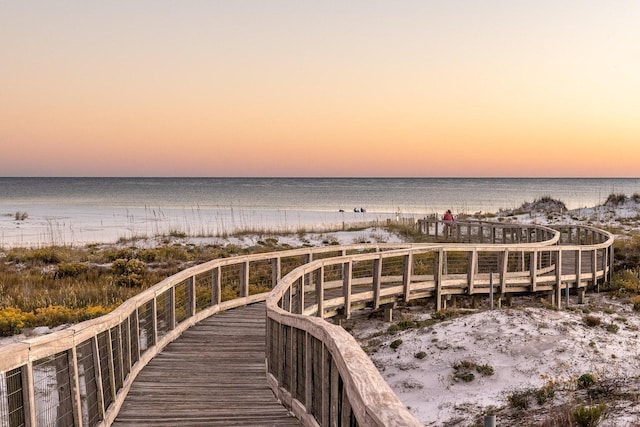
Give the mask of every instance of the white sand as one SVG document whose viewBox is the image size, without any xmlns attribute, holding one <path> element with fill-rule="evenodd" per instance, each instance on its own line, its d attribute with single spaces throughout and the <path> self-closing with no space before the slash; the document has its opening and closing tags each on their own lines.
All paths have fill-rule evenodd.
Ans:
<svg viewBox="0 0 640 427">
<path fill-rule="evenodd" d="M 356 322 L 352 332 L 367 346 L 377 339 L 372 359 L 398 396 L 426 426 L 471 426 L 483 412 L 498 412 L 498 425 L 537 425 L 547 417 L 548 407 L 576 398 L 572 393 L 566 393 L 561 389 L 574 389 L 578 376 L 590 372 L 600 381 L 631 379 L 624 384 L 626 390 L 636 388 L 640 374 L 640 315 L 632 310 L 630 304 L 610 299 L 602 294 L 588 294 L 586 305 L 572 304 L 573 310 L 557 311 L 523 305 L 493 310 L 480 310 L 433 326 L 375 338 L 370 338 L 390 325 L 370 318 L 365 322 Z M 493 220 L 545 224 L 578 223 L 619 228 L 623 233 L 640 229 L 640 204 L 630 201 L 618 207 L 601 206 L 557 213 L 547 212 L 543 209 L 523 213 L 501 212 Z M 304 235 L 277 236 L 279 243 L 287 243 L 295 247 L 305 244 L 322 245 L 328 241 L 343 244 L 366 242 L 401 242 L 400 238 L 380 229 L 368 229 L 356 232 L 315 233 Z M 550 382 L 555 384 L 557 391 L 553 402 L 538 407 L 534 400 L 531 409 L 508 421 L 506 414 L 497 409 L 508 406 L 507 396 L 517 391 L 541 387 Z M 600 426 L 640 426 L 640 403 L 619 401 L 616 405 L 610 404 L 608 417 Z M 463 360 L 490 365 L 496 372 L 489 377 L 476 373 L 472 382 L 453 381 L 454 364 Z M 261 235 L 236 238 L 183 238 L 175 240 L 185 244 L 233 244 L 241 246 L 251 246 L 270 236 Z M 430 306 L 407 309 L 401 315 L 417 319 L 427 319 L 433 311 Z M 584 324 L 583 318 L 588 311 L 602 320 L 602 326 L 590 327 Z M 158 239 L 138 240 L 137 245 L 158 245 Z M 391 341 L 400 338 L 404 342 L 395 350 L 390 347 Z M 420 360 L 414 355 L 423 350 L 427 356 Z M 616 333 L 607 330 L 606 325 L 617 325 Z M 21 335 L 0 342 L 20 340 Z"/>
</svg>

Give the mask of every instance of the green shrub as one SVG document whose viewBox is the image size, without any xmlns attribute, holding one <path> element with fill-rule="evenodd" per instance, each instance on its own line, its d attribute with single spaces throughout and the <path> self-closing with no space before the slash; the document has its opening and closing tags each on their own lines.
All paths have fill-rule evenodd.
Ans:
<svg viewBox="0 0 640 427">
<path fill-rule="evenodd" d="M 397 324 L 400 330 L 405 330 L 414 328 L 417 326 L 416 322 L 410 319 L 401 319 Z"/>
<path fill-rule="evenodd" d="M 548 401 L 552 400 L 555 396 L 555 388 L 553 383 L 549 382 L 544 386 L 539 389 L 534 393 L 535 395 L 536 401 L 538 405 L 542 405 Z"/>
<path fill-rule="evenodd" d="M 477 365 L 476 367 L 476 371 L 481 374 L 485 376 L 492 376 L 494 373 L 494 369 L 491 365 L 485 364 L 483 365 Z"/>
<path fill-rule="evenodd" d="M 616 272 L 612 275 L 611 284 L 611 288 L 615 290 L 624 290 L 622 291 L 637 293 L 640 289 L 640 280 L 637 275 L 635 271 L 626 269 L 621 271 Z"/>
<path fill-rule="evenodd" d="M 423 351 L 422 351 L 415 353 L 414 357 L 418 359 L 424 359 L 427 355 L 427 353 Z"/>
<path fill-rule="evenodd" d="M 633 307 L 634 312 L 635 311 L 640 311 L 640 296 L 637 296 L 633 298 L 631 300 Z"/>
<path fill-rule="evenodd" d="M 514 392 L 510 395 L 507 398 L 511 407 L 517 409 L 525 410 L 529 408 L 531 394 L 532 394 L 530 390 L 523 390 Z"/>
<path fill-rule="evenodd" d="M 63 262 L 63 263 L 58 264 L 58 268 L 56 274 L 56 278 L 76 277 L 87 272 L 89 268 L 87 264 L 79 263 L 67 263 Z"/>
<path fill-rule="evenodd" d="M 396 349 L 403 343 L 403 340 L 401 339 L 396 339 L 390 343 L 390 347 L 395 350 Z"/>
<path fill-rule="evenodd" d="M 607 324 L 606 326 L 606 330 L 611 333 L 617 333 L 619 330 L 619 326 L 615 324 Z"/>
<path fill-rule="evenodd" d="M 580 427 L 595 427 L 599 425 L 600 421 L 606 417 L 606 405 L 602 404 L 591 406 L 581 406 L 575 409 L 572 414 L 575 422 Z"/>
<path fill-rule="evenodd" d="M 583 317 L 583 321 L 586 326 L 593 327 L 597 326 L 601 324 L 601 320 L 598 316 L 588 315 Z"/>
<path fill-rule="evenodd" d="M 143 285 L 143 278 L 147 268 L 146 264 L 144 262 L 137 259 L 118 259 L 113 262 L 111 267 L 112 273 L 116 276 L 115 281 L 118 286 L 132 287 Z"/>
<path fill-rule="evenodd" d="M 474 362 L 467 360 L 463 360 L 454 364 L 453 367 L 454 371 L 453 378 L 456 381 L 460 381 L 459 380 L 467 382 L 473 381 L 475 378 L 473 371 L 477 372 L 484 376 L 490 376 L 494 374 L 494 368 L 488 364 L 480 365 Z"/>
<path fill-rule="evenodd" d="M 595 383 L 595 379 L 593 375 L 589 373 L 585 373 L 579 377 L 577 382 L 579 388 L 587 388 L 591 386 L 591 385 Z"/>
</svg>

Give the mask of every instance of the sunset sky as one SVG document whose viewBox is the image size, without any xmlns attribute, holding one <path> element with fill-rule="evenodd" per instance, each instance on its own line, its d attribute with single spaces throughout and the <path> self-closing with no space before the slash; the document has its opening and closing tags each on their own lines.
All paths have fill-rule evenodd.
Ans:
<svg viewBox="0 0 640 427">
<path fill-rule="evenodd" d="M 371 1 L 236 0 L 230 1 L 62 1 L 0 1 L 0 176 L 461 176 L 597 176 L 640 177 L 640 1 L 537 0 L 533 1 Z"/>
</svg>

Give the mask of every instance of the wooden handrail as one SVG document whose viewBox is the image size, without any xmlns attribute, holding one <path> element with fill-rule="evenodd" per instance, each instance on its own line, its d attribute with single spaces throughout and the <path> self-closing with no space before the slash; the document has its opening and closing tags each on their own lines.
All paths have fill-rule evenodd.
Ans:
<svg viewBox="0 0 640 427">
<path fill-rule="evenodd" d="M 519 231 L 519 236 L 527 236 L 526 243 L 470 244 L 451 243 L 399 249 L 375 254 L 354 255 L 314 261 L 298 268 L 283 278 L 267 299 L 267 345 L 268 379 L 275 394 L 307 425 L 344 425 L 355 419 L 359 425 L 376 426 L 422 426 L 395 396 L 358 344 L 346 331 L 320 319 L 340 315 L 348 318 L 354 309 L 368 307 L 377 308 L 382 302 L 389 303 L 428 297 L 435 298 L 435 310 L 441 309 L 448 295 L 489 294 L 489 277 L 495 269 L 499 294 L 522 292 L 550 292 L 556 303 L 561 304 L 561 290 L 572 286 L 582 293 L 589 280 L 594 283 L 599 279 L 605 279 L 610 272 L 612 235 L 589 227 L 572 227 L 578 240 L 583 231 L 592 232 L 594 245 L 566 245 L 575 242 L 570 231 L 564 245 L 559 246 L 561 231 L 546 227 L 528 226 Z M 574 253 L 579 261 L 583 251 L 591 252 L 591 274 L 585 277 L 578 271 L 563 271 L 562 258 Z M 509 233 L 494 233 L 501 227 L 514 229 L 515 225 L 490 224 L 493 243 L 498 236 L 508 239 Z M 366 264 L 371 276 L 354 278 L 354 267 L 356 263 Z M 464 266 L 464 273 L 454 272 L 448 262 L 457 259 Z M 417 262 L 425 259 L 434 265 L 419 274 Z M 419 224 L 422 230 L 437 229 L 441 221 Z M 480 266 L 477 259 L 494 256 L 494 265 Z M 308 374 L 309 365 L 323 374 L 318 376 Z M 318 409 L 316 402 L 332 401 Z M 473 227 L 473 224 L 459 223 L 458 227 Z M 486 224 L 482 224 L 476 236 L 480 235 Z M 391 267 L 385 271 L 383 267 L 387 262 Z"/>
<path fill-rule="evenodd" d="M 214 260 L 179 272 L 128 300 L 111 313 L 51 334 L 0 347 L 0 425 L 43 425 L 106 426 L 113 422 L 137 374 L 152 358 L 190 326 L 218 312 L 268 299 L 268 378 L 276 394 L 307 425 L 328 425 L 339 416 L 344 421 L 356 420 L 361 425 L 413 425 L 413 417 L 389 390 L 366 356 L 347 333 L 321 319 L 340 313 L 347 316 L 351 311 L 365 306 L 400 299 L 406 300 L 437 295 L 437 308 L 445 295 L 461 292 L 485 293 L 484 256 L 489 253 L 502 254 L 507 260 L 503 284 L 506 292 L 521 290 L 526 266 L 535 279 L 536 291 L 550 291 L 549 274 L 556 278 L 557 288 L 573 286 L 579 289 L 610 274 L 613 238 L 608 233 L 587 227 L 573 227 L 568 231 L 528 225 L 517 231 L 519 236 L 528 236 L 526 242 L 425 244 L 369 244 L 306 248 Z M 285 386 L 284 373 L 294 371 L 302 375 L 318 374 L 320 369 L 328 381 L 321 384 L 308 383 L 304 391 Z M 266 263 L 272 268 L 270 284 L 278 284 L 272 292 L 251 295 L 251 285 L 264 283 L 264 275 L 253 277 L 254 270 L 264 269 Z M 592 271 L 550 273 L 554 261 L 571 258 L 572 252 L 577 267 L 592 266 Z M 436 272 L 443 269 L 445 260 L 450 260 L 444 273 L 432 278 L 428 271 L 416 271 L 416 262 L 421 262 L 438 253 Z M 470 259 L 482 260 L 462 280 L 459 276 L 461 252 Z M 233 300 L 221 301 L 221 288 L 237 288 Z M 291 359 L 291 346 L 298 346 L 305 358 L 301 361 Z M 513 235 L 495 226 L 490 234 L 496 237 Z M 524 255 L 545 251 L 533 265 Z M 476 236 L 488 226 L 484 223 L 470 230 Z M 368 272 L 360 267 L 368 262 L 377 265 Z M 375 289 L 362 293 L 355 292 L 374 285 Z"/>
</svg>

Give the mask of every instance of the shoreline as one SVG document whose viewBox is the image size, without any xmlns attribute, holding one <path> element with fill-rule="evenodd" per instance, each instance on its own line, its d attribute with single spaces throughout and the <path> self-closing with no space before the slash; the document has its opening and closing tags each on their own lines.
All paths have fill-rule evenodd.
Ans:
<svg viewBox="0 0 640 427">
<path fill-rule="evenodd" d="M 227 225 L 222 221 L 208 225 L 196 212 L 191 219 L 185 216 L 179 221 L 160 221 L 157 213 L 155 218 L 137 219 L 132 216 L 129 223 L 122 222 L 118 224 L 91 223 L 89 218 L 78 229 L 65 221 L 53 221 L 39 217 L 30 217 L 27 212 L 15 212 L 15 218 L 6 214 L 0 217 L 0 250 L 19 248 L 34 249 L 54 246 L 79 247 L 94 245 L 117 245 L 129 242 L 152 242 L 170 237 L 196 243 L 213 242 L 220 244 L 227 240 L 242 243 L 243 236 L 284 236 L 312 234 L 330 234 L 357 228 L 382 227 L 390 222 L 409 223 L 434 214 L 415 214 L 364 212 L 334 212 L 321 218 L 312 217 L 270 226 L 251 225 L 248 219 L 233 221 Z M 457 220 L 533 223 L 543 225 L 584 224 L 611 230 L 615 235 L 640 231 L 640 196 L 622 197 L 598 206 L 567 210 L 562 202 L 548 198 L 525 203 L 519 208 L 503 209 L 493 213 L 456 214 Z M 25 219 L 17 219 L 20 213 L 25 215 Z M 13 227 L 13 232 L 9 234 L 7 226 Z"/>
</svg>

